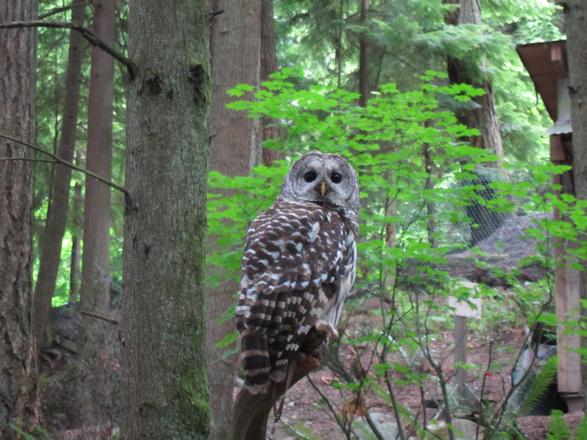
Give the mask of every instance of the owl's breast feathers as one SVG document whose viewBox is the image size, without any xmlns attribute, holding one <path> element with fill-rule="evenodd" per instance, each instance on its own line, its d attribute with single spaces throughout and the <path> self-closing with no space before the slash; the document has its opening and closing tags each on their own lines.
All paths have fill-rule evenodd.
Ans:
<svg viewBox="0 0 587 440">
<path fill-rule="evenodd" d="M 238 329 L 241 334 L 241 359 L 245 376 L 245 385 L 251 393 L 266 392 L 270 380 L 278 382 L 285 380 L 288 362 L 298 350 L 305 336 L 318 320 L 326 316 L 336 316 L 332 325 L 336 325 L 344 299 L 350 292 L 354 278 L 356 253 L 355 249 L 356 221 L 333 209 L 308 202 L 277 201 L 269 210 L 261 214 L 250 226 L 247 236 L 245 253 L 243 258 L 239 300 L 236 312 Z"/>
</svg>

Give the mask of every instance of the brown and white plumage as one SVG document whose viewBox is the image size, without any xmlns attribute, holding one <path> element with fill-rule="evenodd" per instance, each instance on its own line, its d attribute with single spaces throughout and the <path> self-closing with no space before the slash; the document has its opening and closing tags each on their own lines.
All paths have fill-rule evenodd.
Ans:
<svg viewBox="0 0 587 440">
<path fill-rule="evenodd" d="M 349 164 L 339 156 L 311 153 L 302 157 L 293 167 L 287 177 L 280 196 L 270 209 L 262 213 L 251 225 L 247 235 L 237 313 L 237 327 L 241 335 L 241 358 L 244 371 L 246 388 L 252 393 L 265 392 L 271 382 L 285 381 L 288 363 L 297 352 L 309 330 L 316 325 L 328 325 L 334 332 L 340 316 L 344 299 L 349 295 L 355 276 L 356 255 L 355 238 L 357 234 L 358 190 L 355 174 Z"/>
</svg>

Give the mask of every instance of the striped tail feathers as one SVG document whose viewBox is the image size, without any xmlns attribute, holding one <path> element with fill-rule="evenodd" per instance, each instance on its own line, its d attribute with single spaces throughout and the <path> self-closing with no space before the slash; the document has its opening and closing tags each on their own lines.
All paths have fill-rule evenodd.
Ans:
<svg viewBox="0 0 587 440">
<path fill-rule="evenodd" d="M 263 334 L 256 333 L 245 330 L 241 335 L 241 362 L 244 370 L 245 388 L 252 394 L 267 393 L 270 385 L 271 360 L 269 352 L 267 336 Z"/>
</svg>

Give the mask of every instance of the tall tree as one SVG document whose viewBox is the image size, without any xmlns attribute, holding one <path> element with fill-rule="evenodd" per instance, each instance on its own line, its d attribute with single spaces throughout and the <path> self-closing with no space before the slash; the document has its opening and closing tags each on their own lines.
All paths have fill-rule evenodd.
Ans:
<svg viewBox="0 0 587 440">
<path fill-rule="evenodd" d="M 367 50 L 368 44 L 366 32 L 365 31 L 360 35 L 359 54 L 359 90 L 360 98 L 359 102 L 360 106 L 365 107 L 369 97 L 370 89 L 369 85 L 368 56 Z M 367 25 L 369 6 L 369 0 L 360 0 L 360 17 L 362 27 Z"/>
<path fill-rule="evenodd" d="M 71 168 L 55 163 L 51 183 L 51 190 L 46 222 L 41 241 L 41 250 L 39 272 L 34 294 L 35 312 L 35 333 L 40 347 L 42 345 L 51 306 L 51 302 L 55 289 L 61 254 L 62 243 L 67 221 L 69 202 L 69 189 L 71 177 Z M 72 162 L 75 146 L 77 127 L 83 57 L 84 40 L 82 34 L 76 31 L 70 31 L 68 64 L 65 76 L 65 87 L 61 133 L 57 154 L 67 161 Z M 73 0 L 72 5 L 72 22 L 83 26 L 86 14 L 86 2 L 82 0 Z"/>
<path fill-rule="evenodd" d="M 109 246 L 110 208 L 111 195 L 110 187 L 87 175 L 85 193 L 81 301 L 81 309 L 93 312 L 103 312 L 107 305 L 110 281 L 109 274 Z M 86 158 L 86 168 L 110 181 L 112 166 L 112 130 L 114 65 L 112 57 L 100 48 L 92 47 L 88 111 L 88 142 Z M 106 44 L 113 45 L 115 41 L 116 15 L 116 0 L 101 0 L 94 2 L 94 14 L 93 21 L 94 31 Z"/>
<path fill-rule="evenodd" d="M 22 145 L 2 139 L 0 143 L 0 236 L 0 369 L 0 438 L 10 440 L 18 437 L 11 424 L 28 429 L 36 425 L 38 418 L 38 391 L 36 379 L 36 360 L 32 321 L 32 282 L 31 273 L 32 251 L 32 191 L 34 155 Z M 32 143 L 35 139 L 35 84 L 36 32 L 31 29 L 1 30 L 0 37 L 0 126 L 0 132 Z M 0 3 L 0 23 L 34 20 L 36 16 L 37 0 L 5 0 Z"/>
<path fill-rule="evenodd" d="M 461 122 L 467 126 L 476 128 L 481 132 L 479 136 L 469 139 L 472 145 L 492 150 L 501 161 L 504 155 L 501 134 L 495 107 L 495 101 L 490 80 L 484 77 L 482 69 L 470 60 L 448 56 L 448 72 L 450 83 L 463 83 L 470 84 L 485 91 L 485 95 L 474 98 L 475 107 L 464 110 L 460 114 Z M 479 0 L 443 0 L 448 4 L 458 5 L 459 6 L 447 14 L 446 20 L 448 24 L 455 25 L 471 24 L 479 26 L 482 22 Z M 487 61 L 485 56 L 481 56 L 480 64 L 485 65 Z"/>
<path fill-rule="evenodd" d="M 134 76 L 130 79 L 127 110 L 126 186 L 128 191 L 124 233 L 123 370 L 121 433 L 124 439 L 208 439 L 210 418 L 207 389 L 204 310 L 206 301 L 202 284 L 206 212 L 206 187 L 209 138 L 208 113 L 210 102 L 210 13 L 209 0 L 179 0 L 163 8 L 160 0 L 130 0 L 129 5 L 129 54 L 136 66 Z"/>
<path fill-rule="evenodd" d="M 261 71 L 261 0 L 245 0 L 238 2 L 223 0 L 215 0 L 214 10 L 225 11 L 213 21 L 211 45 L 212 56 L 213 88 L 210 122 L 211 133 L 210 156 L 210 168 L 229 176 L 247 175 L 252 167 L 261 161 L 259 130 L 259 122 L 239 113 L 226 109 L 226 105 L 229 101 L 227 90 L 239 83 L 258 85 Z M 235 302 L 234 292 L 239 289 L 235 280 L 228 280 L 209 290 L 209 310 L 207 327 L 209 359 L 209 379 L 212 415 L 212 438 L 228 438 L 231 426 L 231 415 L 233 388 L 233 379 L 235 371 L 235 356 L 226 357 L 222 355 L 223 349 L 214 349 L 214 343 L 234 331 L 234 322 L 230 320 L 222 320 L 222 316 Z"/>
<path fill-rule="evenodd" d="M 584 28 L 587 23 L 587 6 L 583 0 L 568 0 L 565 4 L 565 24 L 567 36 L 567 50 L 569 74 L 569 87 L 571 99 L 571 116 L 573 136 L 573 171 L 576 196 L 580 199 L 587 200 L 587 35 Z M 582 299 L 587 299 L 587 262 L 581 274 L 581 285 Z M 584 396 L 587 396 L 587 364 L 583 361 L 582 370 Z M 581 344 L 583 348 L 587 350 L 587 337 L 583 335 Z M 584 408 L 587 409 L 587 398 L 584 398 Z M 583 307 L 583 317 L 587 312 Z"/>
<path fill-rule="evenodd" d="M 101 315 L 108 315 L 110 280 L 109 275 L 111 188 L 107 185 L 90 176 L 86 176 L 84 207 L 82 272 L 80 298 L 81 311 Z M 112 396 L 117 390 L 111 379 L 111 375 L 107 368 L 112 364 L 108 361 L 111 356 L 107 342 L 112 330 L 106 322 L 85 314 L 81 314 L 84 334 L 81 356 L 86 367 L 78 370 L 79 384 L 75 387 L 79 401 L 79 423 L 85 428 L 109 423 L 111 417 L 110 410 L 116 399 Z M 92 47 L 88 105 L 88 134 L 86 158 L 87 169 L 106 179 L 111 180 L 112 158 L 113 83 L 114 75 L 114 67 L 113 58 L 99 47 Z M 116 0 L 101 0 L 93 2 L 93 32 L 108 45 L 113 46 L 115 41 L 116 19 Z M 83 435 L 90 436 L 90 430 Z"/>
<path fill-rule="evenodd" d="M 276 49 L 276 41 L 273 6 L 273 0 L 262 0 L 261 11 L 261 45 L 260 68 L 260 82 L 268 80 L 271 74 L 277 71 L 278 67 Z M 279 138 L 283 136 L 283 132 L 282 128 L 277 126 L 274 121 L 268 118 L 262 118 L 260 122 L 262 149 L 262 161 L 264 165 L 269 165 L 275 160 L 280 158 L 279 152 L 271 149 L 264 146 L 264 141 L 271 139 Z"/>
</svg>

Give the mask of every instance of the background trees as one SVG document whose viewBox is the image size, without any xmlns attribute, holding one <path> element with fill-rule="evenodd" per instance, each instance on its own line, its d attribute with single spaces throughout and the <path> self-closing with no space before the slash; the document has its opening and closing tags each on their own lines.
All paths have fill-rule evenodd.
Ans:
<svg viewBox="0 0 587 440">
<path fill-rule="evenodd" d="M 42 345 L 44 338 L 51 307 L 51 301 L 55 290 L 61 254 L 62 244 L 67 222 L 69 202 L 69 190 L 72 170 L 66 166 L 55 163 L 51 179 L 51 188 L 47 211 L 47 217 L 40 245 L 39 270 L 34 296 L 35 312 L 34 321 L 37 340 Z M 63 117 L 59 140 L 59 147 L 56 151 L 59 156 L 65 160 L 73 163 L 78 121 L 78 115 L 82 77 L 83 50 L 85 42 L 80 32 L 70 31 L 69 42 L 69 49 L 66 72 L 64 80 Z M 84 25 L 87 7 L 83 1 L 72 2 L 72 22 L 80 25 Z"/>
<path fill-rule="evenodd" d="M 230 5 L 230 1 L 218 1 L 213 3 L 213 10 L 222 12 L 213 19 L 211 37 L 213 91 L 210 118 L 210 169 L 230 176 L 247 175 L 252 167 L 260 163 L 262 158 L 260 124 L 252 119 L 243 119 L 226 108 L 229 98 L 227 91 L 238 83 L 259 84 L 262 65 L 262 1 L 252 0 Z M 225 316 L 231 309 L 238 285 L 234 278 L 227 280 L 225 271 L 211 266 L 209 273 L 210 282 L 207 288 L 209 303 L 209 313 L 207 318 L 208 364 L 210 392 L 214 397 L 211 408 L 213 417 L 211 438 L 228 438 L 230 433 L 235 369 L 235 355 L 226 356 L 223 349 L 215 348 L 216 344 L 233 331 L 235 323 Z M 226 252 L 220 236 L 218 241 L 210 243 L 210 247 L 213 252 L 221 255 Z"/>
<path fill-rule="evenodd" d="M 36 281 L 35 314 L 40 356 L 43 379 L 43 426 L 53 432 L 90 428 L 103 437 L 116 428 L 116 406 L 122 402 L 124 435 L 170 437 L 205 437 L 209 415 L 203 372 L 204 295 L 210 299 L 208 353 L 215 422 L 212 435 L 224 439 L 229 426 L 235 343 L 230 316 L 245 226 L 275 196 L 288 163 L 300 153 L 314 148 L 348 154 L 360 171 L 364 193 L 361 268 L 356 301 L 350 303 L 345 337 L 330 352 L 317 381 L 300 383 L 305 397 L 323 395 L 313 410 L 334 420 L 328 428 L 352 437 L 362 422 L 377 437 L 372 414 L 379 404 L 406 430 L 425 430 L 431 410 L 407 403 L 402 393 L 407 388 L 423 402 L 443 396 L 455 413 L 450 373 L 426 338 L 446 339 L 453 319 L 448 308 L 429 299 L 439 292 L 472 297 L 459 286 L 464 273 L 474 273 L 490 317 L 472 326 L 472 338 L 504 336 L 490 323 L 512 329 L 536 325 L 548 295 L 548 279 L 519 281 L 535 265 L 551 268 L 547 252 L 527 255 L 520 273 L 498 273 L 471 265 L 473 250 L 465 250 L 476 221 L 465 218 L 467 202 L 529 226 L 556 203 L 573 212 L 573 224 L 542 223 L 528 234 L 541 243 L 554 235 L 581 233 L 579 203 L 561 199 L 547 183 L 554 169 L 534 168 L 549 156 L 544 132 L 550 123 L 514 50 L 516 43 L 562 38 L 562 10 L 546 0 L 499 1 L 281 0 L 174 4 L 161 11 L 154 2 L 73 2 L 42 1 L 40 14 L 46 21 L 84 24 L 84 17 L 107 18 L 107 32 L 98 25 L 94 30 L 122 62 L 116 65 L 106 53 L 94 47 L 92 72 L 80 49 L 80 35 L 64 27 L 38 29 L 37 114 L 31 112 L 34 46 L 30 29 L 0 30 L 1 60 L 0 131 L 27 140 L 125 187 L 119 191 L 82 175 L 4 140 L 0 154 L 0 280 L 16 290 L 1 289 L 0 330 L 16 328 L 5 335 L 22 342 L 18 356 L 0 356 L 0 365 L 26 365 L 27 375 L 19 371 L 33 403 L 36 387 L 30 337 L 30 271 Z M 568 1 L 569 57 L 575 116 L 581 115 L 581 59 L 586 58 L 580 30 L 582 4 Z M 493 163 L 503 144 L 504 180 L 490 183 L 493 199 L 480 198 L 474 172 Z M 34 11 L 35 4 L 12 0 L 0 6 L 0 22 L 33 20 L 13 8 Z M 204 199 L 208 143 L 211 172 L 208 221 L 213 246 L 203 251 Z M 116 383 L 125 374 L 124 400 L 92 397 L 92 393 Z M 93 369 L 103 374 L 105 382 L 85 380 L 85 388 L 73 386 L 70 374 Z M 35 408 L 15 398 L 14 383 L 0 382 L 11 408 Z M 509 370 L 512 355 L 500 367 L 471 369 L 469 379 Z M 578 189 L 583 167 L 580 144 L 582 117 L 578 116 L 576 170 Z M 73 294 L 82 240 L 84 279 L 79 297 Z M 113 402 L 113 415 L 95 415 L 88 406 Z M 202 287 L 204 252 L 215 269 L 207 272 L 211 287 Z M 491 429 L 513 429 L 508 416 L 491 420 Z M 82 345 L 80 334 L 94 327 L 93 347 Z M 91 145 L 105 153 L 98 169 Z M 431 263 L 441 260 L 451 268 L 448 274 Z M 12 57 L 17 38 L 24 56 Z M 495 303 L 505 304 L 502 315 L 490 309 Z M 88 394 L 85 406 L 72 389 Z M 212 44 L 212 73 L 208 64 L 208 44 Z M 241 94 L 255 103 L 234 103 Z M 295 68 L 269 77 L 279 67 Z M 368 351 L 375 361 L 360 363 Z M 506 249 L 498 246 L 490 249 L 501 256 Z M 78 202 L 67 205 L 70 190 Z M 210 105 L 210 133 L 205 129 Z M 78 100 L 75 79 L 81 79 Z M 491 146 L 483 152 L 470 146 Z M 277 436 L 289 428 L 281 423 Z"/>
</svg>

